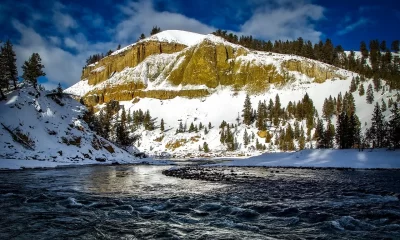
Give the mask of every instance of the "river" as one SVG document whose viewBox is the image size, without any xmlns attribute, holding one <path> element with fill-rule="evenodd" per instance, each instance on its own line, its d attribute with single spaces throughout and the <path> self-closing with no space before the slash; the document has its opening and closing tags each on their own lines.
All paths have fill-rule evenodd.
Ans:
<svg viewBox="0 0 400 240">
<path fill-rule="evenodd" d="M 42 170 L 0 171 L 0 239 L 201 239 L 400 239 L 400 171 L 392 170 L 342 170 L 247 168 L 193 168 L 183 178 L 193 178 L 186 179 L 163 175 L 162 172 L 171 166 L 127 165 L 115 166 L 87 166 Z M 218 176 L 224 175 L 225 180 L 217 181 L 215 177 L 196 177 L 195 181 L 192 176 Z"/>
</svg>

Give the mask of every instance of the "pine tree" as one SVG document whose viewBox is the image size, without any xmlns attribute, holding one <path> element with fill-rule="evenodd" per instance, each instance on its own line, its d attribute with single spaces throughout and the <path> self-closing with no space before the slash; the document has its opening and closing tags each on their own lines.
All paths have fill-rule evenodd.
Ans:
<svg viewBox="0 0 400 240">
<path fill-rule="evenodd" d="M 116 135 L 117 143 L 122 144 L 120 145 L 126 146 L 130 144 L 131 142 L 130 137 L 129 139 L 129 134 L 127 126 L 127 120 L 125 108 L 122 108 L 122 110 L 119 122 L 117 124 L 116 131 Z"/>
<path fill-rule="evenodd" d="M 366 99 L 368 104 L 372 104 L 374 100 L 374 96 L 373 89 L 371 84 L 369 84 L 368 87 L 366 95 Z"/>
<path fill-rule="evenodd" d="M 362 56 L 364 59 L 368 58 L 368 51 L 366 43 L 363 41 L 360 43 L 360 51 L 362 55 Z"/>
<path fill-rule="evenodd" d="M 181 121 L 179 124 L 178 132 L 181 133 L 183 133 L 184 132 L 183 127 L 184 129 L 183 124 Z"/>
<path fill-rule="evenodd" d="M 391 109 L 391 114 L 390 119 L 388 125 L 388 132 L 390 148 L 391 147 L 395 149 L 400 148 L 400 111 L 397 103 L 393 103 L 393 109 Z"/>
<path fill-rule="evenodd" d="M 272 112 L 274 117 L 273 118 L 273 122 L 274 126 L 278 126 L 279 122 L 279 118 L 281 114 L 281 105 L 279 96 L 278 93 L 275 97 L 275 104 Z"/>
<path fill-rule="evenodd" d="M 382 97 L 381 102 L 381 108 L 382 112 L 385 112 L 387 110 L 387 106 L 385 101 Z"/>
<path fill-rule="evenodd" d="M 364 85 L 361 83 L 359 87 L 359 96 L 363 96 L 365 93 Z"/>
<path fill-rule="evenodd" d="M 226 139 L 224 128 L 222 128 L 220 136 L 220 142 L 224 144 Z"/>
<path fill-rule="evenodd" d="M 160 129 L 163 133 L 165 129 L 164 128 L 164 120 L 162 119 L 161 118 Z"/>
<path fill-rule="evenodd" d="M 151 36 L 156 34 L 162 31 L 161 30 L 159 27 L 155 26 L 154 25 L 150 33 Z"/>
<path fill-rule="evenodd" d="M 200 121 L 198 129 L 201 130 L 203 129 L 203 125 Z"/>
<path fill-rule="evenodd" d="M 378 148 L 383 147 L 384 142 L 386 133 L 385 128 L 386 123 L 385 122 L 379 103 L 376 103 L 374 108 L 373 115 L 371 121 L 371 127 L 369 130 L 369 137 L 373 142 L 373 146 Z"/>
<path fill-rule="evenodd" d="M 302 127 L 299 139 L 299 149 L 301 150 L 305 149 L 305 139 L 306 141 L 305 137 L 303 128 Z"/>
<path fill-rule="evenodd" d="M 253 111 L 251 105 L 251 103 L 249 95 L 247 93 L 245 100 L 243 110 L 242 109 L 243 115 L 243 123 L 247 125 L 249 125 L 251 124 Z"/>
<path fill-rule="evenodd" d="M 140 38 L 139 36 L 139 40 L 142 40 L 146 38 L 144 33 L 141 33 Z"/>
<path fill-rule="evenodd" d="M 61 98 L 62 98 L 63 90 L 61 84 L 59 83 L 56 89 L 57 96 Z"/>
<path fill-rule="evenodd" d="M 394 52 L 399 52 L 399 48 L 400 48 L 399 44 L 399 40 L 394 40 L 391 45 L 391 50 Z"/>
<path fill-rule="evenodd" d="M 204 152 L 208 153 L 210 150 L 209 151 L 209 147 L 206 141 L 205 143 L 204 141 L 203 146 Z"/>
<path fill-rule="evenodd" d="M 5 88 L 9 89 L 9 83 L 8 79 L 6 75 L 6 60 L 3 53 L 4 52 L 4 48 L 5 47 L 1 46 L 0 59 L 0 95 L 0 101 L 4 99 L 6 99 L 6 97 L 4 94 L 2 89 Z"/>
<path fill-rule="evenodd" d="M 1 81 L 5 81 L 8 88 L 9 81 L 12 81 L 15 89 L 17 88 L 18 76 L 18 74 L 16 62 L 16 55 L 13 49 L 13 44 L 8 39 L 5 44 L 1 47 L 0 58 L 1 69 L 0 74 L 0 79 Z"/>
<path fill-rule="evenodd" d="M 208 130 L 206 126 L 204 129 L 204 134 L 207 135 L 208 134 Z"/>
<path fill-rule="evenodd" d="M 354 77 L 353 77 L 351 81 L 350 87 L 349 91 L 352 93 L 356 91 L 357 89 L 356 81 Z"/>
<path fill-rule="evenodd" d="M 314 137 L 317 142 L 317 148 L 325 148 L 325 131 L 322 119 L 318 119 L 317 122 L 316 130 L 314 136 Z"/>
<path fill-rule="evenodd" d="M 328 121 L 326 130 L 324 135 L 325 145 L 326 148 L 333 148 L 333 142 L 335 135 L 335 128 L 331 121 L 331 119 L 328 120 Z"/>
<path fill-rule="evenodd" d="M 212 126 L 211 122 L 209 122 L 208 127 L 210 130 L 212 127 Z"/>
<path fill-rule="evenodd" d="M 196 130 L 195 129 L 193 122 L 190 124 L 189 131 L 188 129 L 189 133 L 190 133 Z"/>
<path fill-rule="evenodd" d="M 29 59 L 28 61 L 25 61 L 23 67 L 22 65 L 23 73 L 22 78 L 32 83 L 35 89 L 37 86 L 37 78 L 41 76 L 45 76 L 46 75 L 43 71 L 44 65 L 41 64 L 41 59 L 39 54 L 37 53 L 33 53 Z"/>
<path fill-rule="evenodd" d="M 143 122 L 145 129 L 146 130 L 150 130 L 148 131 L 154 130 L 154 123 L 151 118 L 150 112 L 148 109 L 144 115 Z"/>
<path fill-rule="evenodd" d="M 346 113 L 344 112 L 342 112 L 337 119 L 336 129 L 336 133 L 335 136 L 338 147 L 342 149 L 347 148 L 346 144 L 347 142 L 347 136 L 346 134 L 348 130 L 348 117 Z"/>
<path fill-rule="evenodd" d="M 245 130 L 243 138 L 244 145 L 247 146 L 248 145 L 250 141 L 249 136 L 246 129 Z"/>
</svg>

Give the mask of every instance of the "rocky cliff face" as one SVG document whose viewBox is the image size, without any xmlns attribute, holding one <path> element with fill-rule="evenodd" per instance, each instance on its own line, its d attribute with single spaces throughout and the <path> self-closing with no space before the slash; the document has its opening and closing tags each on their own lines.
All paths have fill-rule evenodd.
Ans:
<svg viewBox="0 0 400 240">
<path fill-rule="evenodd" d="M 88 106 L 92 106 L 113 100 L 122 101 L 127 101 L 137 97 L 142 98 L 171 99 L 177 97 L 197 98 L 206 96 L 213 93 L 219 87 L 231 87 L 236 91 L 243 90 L 250 94 L 258 94 L 265 93 L 271 85 L 282 86 L 293 81 L 298 77 L 304 76 L 319 84 L 329 79 L 343 79 L 337 68 L 318 62 L 300 57 L 253 51 L 237 45 L 232 44 L 212 35 L 208 35 L 201 41 L 191 46 L 187 46 L 179 42 L 169 41 L 162 42 L 154 40 L 137 43 L 128 49 L 111 55 L 101 60 L 96 65 L 90 65 L 84 69 L 82 76 L 88 90 L 82 96 L 82 101 Z"/>
<path fill-rule="evenodd" d="M 118 54 L 108 56 L 102 59 L 95 65 L 90 65 L 87 67 L 85 67 L 82 73 L 82 79 L 88 79 L 88 83 L 91 85 L 95 85 L 102 82 L 107 79 L 111 77 L 114 73 L 122 71 L 125 67 L 134 67 L 141 63 L 144 59 L 153 54 L 170 53 L 178 52 L 187 47 L 185 45 L 177 43 L 160 42 L 154 41 L 148 41 L 146 42 L 142 42 L 137 44 L 128 50 L 122 52 Z"/>
</svg>

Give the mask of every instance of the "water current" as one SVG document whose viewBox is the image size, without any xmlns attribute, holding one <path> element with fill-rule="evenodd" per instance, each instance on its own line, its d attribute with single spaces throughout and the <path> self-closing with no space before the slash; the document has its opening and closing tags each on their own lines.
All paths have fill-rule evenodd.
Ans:
<svg viewBox="0 0 400 240">
<path fill-rule="evenodd" d="M 116 166 L 88 166 L 42 170 L 4 171 L 0 172 L 0 239 L 201 239 L 400 239 L 400 171 L 392 170 L 345 170 L 249 168 L 201 168 L 193 167 L 177 176 L 166 176 L 161 173 L 171 166 L 126 165 Z"/>
</svg>

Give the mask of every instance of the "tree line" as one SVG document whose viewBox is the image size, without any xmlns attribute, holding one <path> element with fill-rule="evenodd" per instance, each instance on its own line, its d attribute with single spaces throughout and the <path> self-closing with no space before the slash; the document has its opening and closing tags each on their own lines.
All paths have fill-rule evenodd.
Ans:
<svg viewBox="0 0 400 240">
<path fill-rule="evenodd" d="M 356 57 L 355 51 L 351 51 L 347 55 L 341 45 L 334 45 L 330 39 L 326 39 L 324 43 L 321 39 L 318 43 L 312 44 L 311 41 L 307 41 L 300 37 L 292 41 L 288 41 L 277 40 L 273 42 L 256 39 L 251 36 L 239 36 L 219 29 L 212 34 L 219 36 L 230 42 L 255 50 L 297 55 L 316 60 L 365 75 L 368 78 L 382 78 L 388 81 L 389 86 L 394 89 L 400 89 L 400 58 L 397 56 L 393 57 L 392 52 L 399 52 L 399 40 L 393 41 L 389 47 L 386 41 L 380 41 L 376 39 L 370 41 L 368 47 L 365 41 L 360 41 L 360 46 L 361 58 Z"/>
<path fill-rule="evenodd" d="M 367 147 L 377 147 L 400 148 L 400 114 L 397 103 L 390 99 L 389 100 L 391 115 L 388 121 L 386 121 L 383 114 L 387 109 L 386 102 L 382 99 L 381 104 L 376 103 L 371 121 L 371 126 L 363 132 L 361 123 L 356 113 L 356 108 L 354 98 L 350 90 L 343 95 L 340 92 L 337 97 L 330 96 L 324 100 L 322 118 L 319 118 L 318 113 L 314 106 L 312 101 L 306 93 L 303 99 L 297 102 L 289 102 L 285 108 L 281 106 L 279 95 L 275 95 L 275 101 L 270 99 L 269 104 L 265 101 L 259 101 L 257 110 L 252 109 L 252 105 L 248 94 L 245 99 L 242 112 L 243 124 L 250 126 L 254 124 L 265 139 L 265 143 L 276 146 L 283 151 L 291 151 L 305 148 L 306 142 L 310 142 L 310 147 L 321 148 L 332 148 L 336 146 L 341 149 L 352 148 L 356 148 L 363 149 Z M 237 149 L 237 140 L 235 136 L 237 125 L 230 125 L 224 121 L 221 122 L 220 141 L 227 146 L 227 149 L 232 151 Z M 243 137 L 244 146 L 248 145 L 251 139 L 245 130 Z M 265 150 L 265 146 L 258 142 L 258 137 L 255 145 L 257 150 Z M 332 116 L 336 116 L 336 125 L 332 121 Z M 316 146 L 312 146 L 312 141 L 316 142 Z M 313 128 L 315 133 L 311 136 Z M 297 148 L 294 141 L 297 141 Z"/>
<path fill-rule="evenodd" d="M 10 89 L 11 84 L 15 90 L 17 89 L 19 80 L 17 67 L 16 62 L 16 55 L 14 50 L 13 45 L 9 39 L 3 45 L 0 41 L 0 100 L 6 99 L 3 89 L 11 90 Z M 23 72 L 22 77 L 25 81 L 31 83 L 37 89 L 37 79 L 42 76 L 46 75 L 43 70 L 44 66 L 41 62 L 41 56 L 37 53 L 33 53 L 26 62 L 25 61 L 22 67 Z"/>
</svg>

